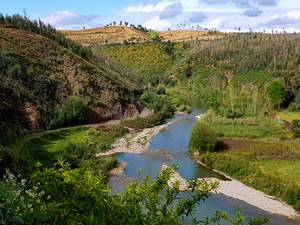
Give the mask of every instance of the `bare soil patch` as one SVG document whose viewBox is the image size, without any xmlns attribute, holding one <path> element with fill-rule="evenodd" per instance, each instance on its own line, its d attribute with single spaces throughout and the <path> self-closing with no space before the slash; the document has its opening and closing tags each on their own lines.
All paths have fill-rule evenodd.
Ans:
<svg viewBox="0 0 300 225">
<path fill-rule="evenodd" d="M 252 145 L 260 143 L 259 141 L 255 141 L 250 139 L 241 139 L 223 138 L 218 141 L 216 148 L 217 151 L 239 151 L 243 150 L 246 151 L 250 150 Z"/>
</svg>

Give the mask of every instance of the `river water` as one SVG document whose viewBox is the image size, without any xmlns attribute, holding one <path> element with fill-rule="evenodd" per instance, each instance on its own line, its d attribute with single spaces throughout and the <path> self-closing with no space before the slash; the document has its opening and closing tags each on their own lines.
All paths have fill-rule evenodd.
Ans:
<svg viewBox="0 0 300 225">
<path fill-rule="evenodd" d="M 117 155 L 118 162 L 127 161 L 128 165 L 123 176 L 112 176 L 110 182 L 113 192 L 118 192 L 123 190 L 125 184 L 133 180 L 142 180 L 144 176 L 148 176 L 153 179 L 159 174 L 162 165 L 179 165 L 178 173 L 185 179 L 193 179 L 207 177 L 215 177 L 220 179 L 224 179 L 224 177 L 198 164 L 191 160 L 187 152 L 190 135 L 193 126 L 197 119 L 195 116 L 203 113 L 198 109 L 194 109 L 191 115 L 176 115 L 170 119 L 173 123 L 161 132 L 150 141 L 150 150 L 145 153 L 140 154 L 122 153 Z M 283 217 L 265 212 L 245 202 L 228 197 L 222 194 L 213 194 L 213 196 L 196 208 L 195 214 L 200 218 L 213 215 L 215 211 L 223 211 L 232 216 L 235 214 L 237 208 L 241 209 L 242 214 L 250 218 L 252 218 L 263 215 L 268 216 L 271 220 L 271 222 L 267 224 L 276 225 L 295 225 L 300 223 L 295 221 L 290 221 Z"/>
</svg>

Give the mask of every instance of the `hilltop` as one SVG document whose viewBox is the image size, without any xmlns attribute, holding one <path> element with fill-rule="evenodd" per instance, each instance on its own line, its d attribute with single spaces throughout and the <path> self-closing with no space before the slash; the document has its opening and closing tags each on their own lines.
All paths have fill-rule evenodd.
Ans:
<svg viewBox="0 0 300 225">
<path fill-rule="evenodd" d="M 149 36 L 147 34 L 136 29 L 123 26 L 113 26 L 109 27 L 104 27 L 82 30 L 63 30 L 61 31 L 66 37 L 71 39 L 72 40 L 80 43 L 84 45 L 97 44 L 123 43 L 125 41 L 129 41 L 144 42 L 149 40 Z"/>
<path fill-rule="evenodd" d="M 153 34 L 159 37 L 163 41 L 168 41 L 177 42 L 181 41 L 202 40 L 212 40 L 217 38 L 218 34 L 205 31 L 177 30 L 160 32 L 152 31 L 144 32 L 134 28 L 123 26 L 109 26 L 105 27 L 102 27 L 83 30 L 62 30 L 61 32 L 68 38 L 84 45 L 103 44 L 111 44 L 131 42 L 145 42 L 153 40 Z"/>
<path fill-rule="evenodd" d="M 1 138 L 0 143 L 8 142 L 26 131 L 34 131 L 58 126 L 69 125 L 73 123 L 88 122 L 98 122 L 130 116 L 138 112 L 136 104 L 136 95 L 138 91 L 135 84 L 122 75 L 122 71 L 115 70 L 103 62 L 97 62 L 98 57 L 91 55 L 88 60 L 84 59 L 70 50 L 50 39 L 44 36 L 29 31 L 2 26 L 0 29 L 1 57 L 0 74 L 0 99 L 2 103 L 0 109 L 0 131 L 5 140 Z M 68 115 L 68 110 L 64 111 L 66 107 L 73 108 L 73 114 L 77 113 L 81 116 L 79 121 L 74 120 L 73 115 Z"/>
<path fill-rule="evenodd" d="M 190 41 L 201 40 L 205 41 L 214 40 L 221 37 L 222 34 L 220 33 L 213 33 L 206 31 L 186 30 L 169 30 L 171 31 L 167 31 L 159 32 L 159 35 L 162 39 L 163 40 L 174 42 Z"/>
</svg>

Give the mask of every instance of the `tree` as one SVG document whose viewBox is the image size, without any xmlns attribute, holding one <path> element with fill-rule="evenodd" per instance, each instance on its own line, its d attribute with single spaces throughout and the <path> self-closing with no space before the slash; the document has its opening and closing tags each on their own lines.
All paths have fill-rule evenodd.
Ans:
<svg viewBox="0 0 300 225">
<path fill-rule="evenodd" d="M 205 122 L 203 121 L 198 121 L 194 127 L 193 128 L 190 141 L 189 144 L 189 151 L 192 153 L 196 151 L 203 152 L 211 152 L 215 150 L 215 147 L 217 143 L 217 135 L 216 131 Z"/>
<path fill-rule="evenodd" d="M 274 108 L 280 108 L 280 107 L 284 102 L 286 97 L 286 93 L 284 88 L 282 84 L 278 81 L 274 81 L 268 86 L 267 91 L 268 98 L 269 98 L 271 103 Z"/>
<path fill-rule="evenodd" d="M 87 115 L 88 109 L 87 107 L 81 99 L 77 97 L 71 97 L 66 100 L 66 102 L 54 113 L 54 117 L 50 124 L 50 128 L 55 128 L 63 126 L 75 125 L 83 123 L 87 121 Z"/>
</svg>

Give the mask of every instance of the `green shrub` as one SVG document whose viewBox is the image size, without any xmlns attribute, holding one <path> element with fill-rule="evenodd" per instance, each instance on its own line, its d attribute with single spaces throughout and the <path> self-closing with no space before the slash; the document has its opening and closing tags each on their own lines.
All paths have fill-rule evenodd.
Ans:
<svg viewBox="0 0 300 225">
<path fill-rule="evenodd" d="M 294 134 L 295 139 L 296 138 L 300 138 L 300 120 L 293 120 L 292 123 L 292 130 Z"/>
<path fill-rule="evenodd" d="M 267 94 L 273 106 L 273 107 L 278 108 L 284 103 L 286 97 L 286 93 L 284 88 L 282 84 L 278 81 L 274 81 L 268 86 L 267 90 Z"/>
<path fill-rule="evenodd" d="M 234 110 L 228 109 L 224 109 L 222 113 L 222 117 L 223 116 L 227 118 L 233 119 L 237 118 L 241 118 L 244 114 L 241 110 L 236 109 Z"/>
<path fill-rule="evenodd" d="M 182 105 L 180 106 L 176 109 L 180 112 L 184 112 L 190 114 L 192 111 L 192 109 L 190 105 Z"/>
<path fill-rule="evenodd" d="M 174 109 L 171 103 L 171 99 L 166 95 L 160 95 L 154 92 L 146 91 L 141 97 L 141 101 L 146 107 L 155 111 L 156 112 L 157 112 L 166 113 L 164 112 L 173 113 L 174 111 Z"/>
<path fill-rule="evenodd" d="M 200 121 L 196 123 L 196 124 L 193 128 L 189 144 L 189 151 L 192 153 L 198 150 L 200 152 L 211 152 L 215 150 L 215 148 L 217 141 L 217 134 L 215 130 L 206 123 L 202 121 Z"/>
<path fill-rule="evenodd" d="M 101 108 L 106 106 L 106 105 L 103 101 L 99 100 L 98 99 L 95 103 L 96 106 Z"/>
<path fill-rule="evenodd" d="M 71 97 L 66 100 L 66 101 L 62 106 L 62 107 L 55 111 L 54 116 L 50 123 L 50 128 L 56 128 L 65 126 L 76 125 L 81 124 L 87 121 L 87 116 L 88 108 L 79 97 Z"/>
<path fill-rule="evenodd" d="M 47 214 L 44 210 L 45 205 L 42 199 L 45 197 L 45 193 L 38 190 L 40 184 L 36 184 L 32 187 L 28 187 L 29 182 L 25 179 L 20 179 L 18 178 L 8 171 L 0 181 L 0 223 L 3 224 L 19 225 L 20 224 L 33 224 L 35 220 L 43 219 L 41 218 Z"/>
<path fill-rule="evenodd" d="M 145 118 L 139 117 L 138 117 L 134 119 L 128 119 L 121 122 L 121 124 L 122 126 L 131 128 L 136 129 L 141 129 L 148 128 L 163 124 L 165 122 L 165 118 L 169 115 L 167 114 L 160 113 L 156 113 L 154 114 L 149 116 Z"/>
</svg>

